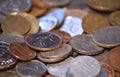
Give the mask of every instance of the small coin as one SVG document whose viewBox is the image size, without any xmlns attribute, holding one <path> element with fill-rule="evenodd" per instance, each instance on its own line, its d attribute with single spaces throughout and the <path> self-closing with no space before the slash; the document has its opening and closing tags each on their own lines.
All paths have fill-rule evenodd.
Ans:
<svg viewBox="0 0 120 77">
<path fill-rule="evenodd" d="M 17 34 L 22 35 L 28 32 L 30 28 L 31 24 L 28 20 L 21 16 L 15 15 L 11 15 L 7 16 L 5 20 L 3 22 L 1 26 L 2 29 L 5 33 L 10 34 Z"/>
<path fill-rule="evenodd" d="M 120 26 L 120 9 L 119 11 L 115 11 L 110 14 L 109 19 L 110 23 L 114 26 Z"/>
<path fill-rule="evenodd" d="M 33 34 L 27 37 L 25 43 L 26 41 L 26 44 L 32 48 L 37 50 L 46 51 L 50 50 L 55 49 L 61 46 L 62 42 L 62 38 L 60 36 L 53 33 L 45 32 L 46 33 L 41 33 Z"/>
<path fill-rule="evenodd" d="M 70 34 L 71 36 L 72 37 L 83 33 L 82 23 L 82 19 L 81 19 L 77 17 L 69 16 L 65 18 L 65 21 L 63 25 L 60 29 L 62 31 L 64 31 Z"/>
<path fill-rule="evenodd" d="M 11 43 L 9 47 L 10 53 L 15 57 L 20 60 L 24 61 L 28 61 L 34 59 L 36 56 L 36 51 L 31 49 L 24 43 L 18 42 L 13 42 L 15 43 Z"/>
<path fill-rule="evenodd" d="M 14 58 L 9 52 L 8 46 L 9 48 L 9 46 L 10 45 L 4 42 L 0 41 L 0 71 L 2 69 L 6 69 L 12 67 L 14 64 L 15 66 L 16 61 L 17 62 L 16 58 Z"/>
<path fill-rule="evenodd" d="M 103 52 L 103 48 L 99 47 L 95 44 L 94 43 L 92 40 L 92 35 L 78 35 L 73 37 L 72 37 L 69 43 L 70 43 L 70 44 L 75 51 L 81 54 L 92 55 L 101 54 L 99 53 Z"/>
<path fill-rule="evenodd" d="M 25 12 L 30 10 L 32 4 L 31 0 L 1 0 L 0 4 L 0 8 L 1 12 L 6 13 L 4 14 L 8 14 L 16 12 Z"/>
<path fill-rule="evenodd" d="M 96 31 L 93 35 L 93 41 L 98 45 L 106 48 L 110 48 L 120 45 L 120 27 L 116 26 L 110 27 L 111 26 L 107 27 L 106 27 Z M 106 37 L 107 35 L 107 39 Z"/>
<path fill-rule="evenodd" d="M 33 61 L 19 63 L 16 67 L 16 71 L 19 76 L 24 77 L 43 77 L 44 74 L 45 76 L 46 72 L 46 65 L 41 62 L 36 60 L 31 60 Z"/>
<path fill-rule="evenodd" d="M 86 0 L 86 3 L 92 8 L 96 10 L 103 11 L 112 11 L 116 10 L 120 8 L 120 0 L 111 0 L 113 1 L 105 0 Z"/>
<path fill-rule="evenodd" d="M 83 28 L 84 29 L 86 33 L 91 34 L 92 34 L 96 31 L 107 26 L 109 26 L 109 23 L 106 18 L 99 14 L 88 14 L 83 20 L 82 24 Z"/>
</svg>

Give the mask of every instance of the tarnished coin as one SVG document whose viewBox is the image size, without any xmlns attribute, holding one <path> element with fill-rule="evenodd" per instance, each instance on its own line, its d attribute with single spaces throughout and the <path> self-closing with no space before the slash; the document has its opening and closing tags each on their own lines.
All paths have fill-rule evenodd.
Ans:
<svg viewBox="0 0 120 77">
<path fill-rule="evenodd" d="M 58 63 L 48 64 L 47 65 L 47 69 L 50 74 L 56 77 L 66 77 L 66 74 L 69 68 L 71 60 L 74 58 L 71 57 L 67 58 L 67 59 L 63 61 Z"/>
<path fill-rule="evenodd" d="M 44 74 L 45 76 L 46 72 L 46 65 L 41 62 L 36 60 L 31 60 L 33 61 L 19 63 L 16 67 L 16 71 L 19 76 L 24 77 L 43 77 Z"/>
<path fill-rule="evenodd" d="M 2 69 L 6 69 L 11 67 L 12 66 L 17 62 L 17 59 L 12 56 L 9 52 L 8 46 L 10 45 L 4 42 L 0 41 L 0 71 Z"/>
<path fill-rule="evenodd" d="M 106 27 L 96 31 L 93 35 L 93 41 L 100 46 L 107 48 L 115 47 L 116 46 L 120 45 L 120 27 L 114 26 L 112 27 L 108 26 L 110 27 Z M 106 37 L 107 37 L 107 38 L 106 39 Z"/>
<path fill-rule="evenodd" d="M 5 20 L 3 22 L 1 26 L 2 29 L 5 33 L 10 34 L 17 34 L 22 35 L 28 32 L 31 26 L 31 23 L 25 18 L 21 16 L 17 15 L 11 15 L 7 16 Z"/>
<path fill-rule="evenodd" d="M 16 12 L 25 12 L 30 10 L 32 4 L 31 0 L 1 0 L 0 5 L 0 11 L 6 14 L 8 14 Z"/>
<path fill-rule="evenodd" d="M 7 34 L 0 34 L 0 41 L 3 41 L 9 44 L 13 43 L 14 42 L 24 42 L 24 37 L 20 35 Z"/>
<path fill-rule="evenodd" d="M 45 32 L 46 33 L 41 33 L 33 34 L 27 37 L 25 41 L 27 45 L 34 49 L 43 51 L 47 51 L 50 50 L 55 49 L 61 46 L 62 42 L 62 38 L 58 35 L 53 33 Z"/>
<path fill-rule="evenodd" d="M 113 1 L 107 0 L 86 0 L 86 3 L 91 7 L 96 10 L 103 11 L 112 11 L 116 10 L 120 8 L 120 0 L 111 0 Z"/>
<path fill-rule="evenodd" d="M 0 71 L 0 76 L 3 77 L 20 77 L 16 74 L 18 73 L 16 73 L 5 71 Z"/>
<path fill-rule="evenodd" d="M 103 48 L 98 46 L 95 44 L 94 43 L 92 40 L 92 36 L 90 35 L 79 35 L 72 37 L 69 43 L 70 43 L 70 44 L 75 51 L 81 54 L 92 55 L 101 54 L 99 53 L 103 52 Z"/>
<path fill-rule="evenodd" d="M 107 26 L 109 26 L 109 23 L 106 18 L 99 14 L 88 14 L 83 20 L 82 24 L 83 28 L 84 29 L 86 33 L 91 34 L 92 34 L 96 31 Z"/>
<path fill-rule="evenodd" d="M 69 69 L 70 67 L 68 74 L 70 74 L 66 76 L 68 77 L 96 77 L 99 73 L 101 69 L 101 67 L 99 63 L 95 58 L 88 56 L 78 56 L 72 60 Z"/>
<path fill-rule="evenodd" d="M 9 47 L 9 50 L 12 55 L 18 59 L 24 61 L 28 61 L 34 59 L 36 56 L 36 51 L 31 49 L 24 43 L 18 42 L 13 42 L 15 43 L 11 43 Z"/>
<path fill-rule="evenodd" d="M 65 18 L 65 21 L 63 25 L 60 29 L 62 31 L 64 31 L 70 34 L 71 36 L 72 37 L 76 35 L 82 34 L 83 32 L 82 23 L 82 19 L 81 19 L 77 17 L 69 16 Z"/>
<path fill-rule="evenodd" d="M 68 32 L 61 31 L 57 29 L 55 30 L 49 31 L 56 34 L 57 34 L 61 36 L 63 40 L 63 43 L 66 44 L 71 38 L 70 34 L 66 33 Z"/>
<path fill-rule="evenodd" d="M 113 48 L 108 54 L 108 59 L 110 64 L 116 71 L 120 72 L 120 59 L 119 61 L 120 57 L 119 58 L 120 50 L 120 46 Z"/>
<path fill-rule="evenodd" d="M 118 11 L 114 11 L 114 12 L 110 14 L 109 18 L 108 18 L 110 22 L 113 26 L 120 26 L 120 10 Z"/>
</svg>

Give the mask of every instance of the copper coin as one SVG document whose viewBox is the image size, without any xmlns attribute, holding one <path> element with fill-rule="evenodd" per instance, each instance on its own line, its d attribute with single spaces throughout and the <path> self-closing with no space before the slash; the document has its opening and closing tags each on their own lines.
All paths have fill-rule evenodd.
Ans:
<svg viewBox="0 0 120 77">
<path fill-rule="evenodd" d="M 120 9 L 119 11 L 115 11 L 110 14 L 109 19 L 110 23 L 114 26 L 120 26 Z"/>
<path fill-rule="evenodd" d="M 9 52 L 8 46 L 10 45 L 4 42 L 0 41 L 0 71 L 2 69 L 6 69 L 11 67 L 11 66 L 15 65 L 15 64 L 17 61 L 17 59 L 12 56 Z"/>
<path fill-rule="evenodd" d="M 36 56 L 36 51 L 35 51 L 31 49 L 24 43 L 18 42 L 13 42 L 15 43 L 11 43 L 9 47 L 10 53 L 15 57 L 20 60 L 25 61 L 31 60 L 35 58 Z"/>
<path fill-rule="evenodd" d="M 120 57 L 119 59 L 120 50 L 120 46 L 113 48 L 108 54 L 108 59 L 110 64 L 116 71 L 120 72 L 120 59 L 119 61 Z"/>
<path fill-rule="evenodd" d="M 92 55 L 101 54 L 99 53 L 103 52 L 103 48 L 100 47 L 93 43 L 92 38 L 92 36 L 90 35 L 78 35 L 73 37 L 72 37 L 69 43 L 70 43 L 70 44 L 75 51 L 81 54 Z"/>
<path fill-rule="evenodd" d="M 96 31 L 93 36 L 93 41 L 98 45 L 103 47 L 108 48 L 114 47 L 120 45 L 120 27 L 114 26 L 112 27 L 108 26 L 110 27 L 106 27 Z M 106 37 L 107 37 L 107 38 L 106 39 Z"/>
<path fill-rule="evenodd" d="M 24 77 L 43 77 L 44 74 L 45 76 L 46 72 L 46 65 L 45 64 L 41 62 L 36 60 L 31 60 L 33 61 L 19 63 L 16 67 L 16 71 L 19 76 Z"/>
<path fill-rule="evenodd" d="M 26 40 L 26 44 L 32 48 L 37 50 L 46 51 L 50 50 L 55 49 L 61 46 L 62 42 L 62 38 L 60 36 L 53 33 L 45 32 L 46 33 L 41 33 L 33 34 L 27 37 Z"/>
<path fill-rule="evenodd" d="M 68 32 L 61 31 L 56 29 L 55 31 L 55 29 L 49 32 L 51 32 L 57 34 L 61 36 L 63 40 L 63 43 L 66 44 L 71 38 L 70 34 L 66 33 Z"/>
<path fill-rule="evenodd" d="M 115 77 L 120 77 L 120 72 L 115 72 Z"/>
<path fill-rule="evenodd" d="M 82 24 L 83 28 L 84 29 L 86 33 L 91 34 L 92 34 L 96 31 L 107 26 L 109 26 L 109 23 L 106 18 L 99 14 L 88 14 L 83 20 Z"/>
</svg>

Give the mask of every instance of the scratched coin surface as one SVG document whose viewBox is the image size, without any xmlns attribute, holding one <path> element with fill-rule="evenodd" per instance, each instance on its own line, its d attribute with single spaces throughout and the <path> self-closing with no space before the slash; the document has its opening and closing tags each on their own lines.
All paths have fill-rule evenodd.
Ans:
<svg viewBox="0 0 120 77">
<path fill-rule="evenodd" d="M 32 48 L 38 50 L 45 51 L 55 49 L 61 46 L 62 42 L 62 38 L 58 35 L 53 33 L 45 32 L 46 33 L 41 33 L 33 34 L 27 37 L 26 40 L 26 44 Z"/>
<path fill-rule="evenodd" d="M 30 10 L 32 4 L 31 0 L 1 0 L 0 5 L 0 11 L 6 14 L 8 14 L 16 12 L 26 12 Z"/>
<path fill-rule="evenodd" d="M 110 26 L 112 27 L 108 26 L 110 27 L 106 27 L 96 31 L 93 35 L 93 41 L 98 45 L 106 48 L 110 48 L 120 45 L 120 27 L 116 26 Z M 106 37 L 107 35 L 107 39 Z"/>
<path fill-rule="evenodd" d="M 59 29 L 62 31 L 64 31 L 70 34 L 71 36 L 72 37 L 76 35 L 82 34 L 83 32 L 82 23 L 82 19 L 81 19 L 77 17 L 69 16 L 67 17 L 66 17 L 64 22 L 61 28 Z"/>
<path fill-rule="evenodd" d="M 103 52 L 103 48 L 101 47 L 99 47 L 95 44 L 94 43 L 92 40 L 92 35 L 79 35 L 72 37 L 69 43 L 70 43 L 70 44 L 75 51 L 81 54 L 92 55 L 101 54 L 99 53 Z"/>
<path fill-rule="evenodd" d="M 82 23 L 83 29 L 84 29 L 86 33 L 91 34 L 92 34 L 97 30 L 98 30 L 107 26 L 109 26 L 109 23 L 107 19 L 103 16 L 99 14 L 88 14 L 88 15 L 84 17 L 86 18 L 84 18 Z"/>
</svg>

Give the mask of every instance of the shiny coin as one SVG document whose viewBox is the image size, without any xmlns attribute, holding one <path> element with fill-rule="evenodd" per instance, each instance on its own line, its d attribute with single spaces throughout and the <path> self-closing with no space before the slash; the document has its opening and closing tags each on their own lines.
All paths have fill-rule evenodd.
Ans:
<svg viewBox="0 0 120 77">
<path fill-rule="evenodd" d="M 108 54 L 108 59 L 110 64 L 116 71 L 120 72 L 120 59 L 119 61 L 120 57 L 119 58 L 120 50 L 120 46 L 113 48 Z"/>
<path fill-rule="evenodd" d="M 32 6 L 31 0 L 1 0 L 0 4 L 0 8 L 1 12 L 8 14 L 16 12 L 25 12 L 30 10 L 31 4 Z"/>
<path fill-rule="evenodd" d="M 50 74 L 56 77 L 66 77 L 66 74 L 68 70 L 70 65 L 70 61 L 74 58 L 70 57 L 65 60 L 61 62 L 52 64 L 47 64 L 47 69 Z"/>
<path fill-rule="evenodd" d="M 43 77 L 44 74 L 45 76 L 46 70 L 46 65 L 41 62 L 36 60 L 31 60 L 33 61 L 20 63 L 16 66 L 16 71 L 19 76 L 24 77 Z"/>
<path fill-rule="evenodd" d="M 31 24 L 28 20 L 21 16 L 15 15 L 10 15 L 9 17 L 8 15 L 2 24 L 1 27 L 4 32 L 8 34 L 17 34 L 22 35 L 28 32 L 30 28 Z"/>
<path fill-rule="evenodd" d="M 78 35 L 73 37 L 72 37 L 70 41 L 70 45 L 72 46 L 75 51 L 81 54 L 91 55 L 100 54 L 103 50 L 103 48 L 99 47 L 95 44 L 94 44 L 92 40 L 92 36 L 90 35 Z"/>
<path fill-rule="evenodd" d="M 69 76 L 66 77 L 96 77 L 99 73 L 101 69 L 101 67 L 99 63 L 95 58 L 88 56 L 79 56 L 75 58 L 71 61 L 69 72 Z"/>
<path fill-rule="evenodd" d="M 71 36 L 72 37 L 76 35 L 82 34 L 83 32 L 82 24 L 82 20 L 80 18 L 76 17 L 69 16 L 65 18 L 65 21 L 63 25 L 60 29 L 62 31 L 64 31 L 70 34 Z"/>
<path fill-rule="evenodd" d="M 86 0 L 86 3 L 91 7 L 96 10 L 105 11 L 112 11 L 116 10 L 120 8 L 120 0 L 111 0 L 113 1 L 107 0 Z"/>
<path fill-rule="evenodd" d="M 95 32 L 93 36 L 93 41 L 100 46 L 107 48 L 115 47 L 116 46 L 120 45 L 120 27 L 115 26 L 113 27 L 109 27 L 103 28 Z M 106 37 L 107 35 L 107 39 Z"/>
<path fill-rule="evenodd" d="M 35 58 L 36 56 L 36 51 L 35 51 L 31 49 L 24 43 L 18 42 L 13 42 L 15 43 L 11 43 L 9 47 L 10 53 L 15 57 L 20 60 L 25 61 L 31 60 Z"/>
<path fill-rule="evenodd" d="M 14 65 L 17 61 L 9 52 L 8 46 L 9 46 L 7 43 L 3 42 L 0 41 L 0 71 L 1 69 L 5 69 L 9 68 Z"/>
<path fill-rule="evenodd" d="M 14 42 L 24 42 L 24 37 L 20 35 L 7 34 L 0 34 L 0 41 L 3 41 L 9 44 L 13 43 Z"/>
<path fill-rule="evenodd" d="M 61 46 L 62 42 L 62 38 L 60 36 L 53 33 L 45 32 L 46 33 L 41 33 L 33 34 L 27 37 L 26 40 L 27 45 L 34 49 L 44 51 L 55 49 Z"/>
<path fill-rule="evenodd" d="M 109 17 L 109 19 L 110 23 L 114 26 L 120 26 L 120 11 L 116 11 L 112 13 L 111 13 Z"/>
<path fill-rule="evenodd" d="M 66 33 L 68 32 L 61 31 L 56 29 L 56 30 L 49 31 L 56 34 L 57 34 L 61 36 L 63 40 L 63 43 L 66 44 L 71 38 L 70 34 Z"/>
<path fill-rule="evenodd" d="M 99 14 L 89 14 L 83 19 L 82 26 L 83 24 L 83 29 L 84 29 L 86 33 L 91 34 L 92 34 L 97 30 L 98 30 L 107 26 L 109 26 L 109 23 L 106 19 L 106 18 Z"/>
</svg>

